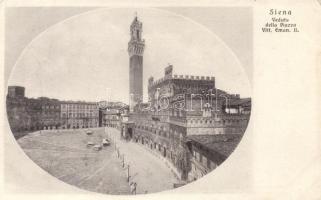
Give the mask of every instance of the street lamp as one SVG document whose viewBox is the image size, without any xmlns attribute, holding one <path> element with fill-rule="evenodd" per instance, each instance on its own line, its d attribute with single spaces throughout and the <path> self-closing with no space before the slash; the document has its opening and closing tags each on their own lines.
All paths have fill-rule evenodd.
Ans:
<svg viewBox="0 0 321 200">
<path fill-rule="evenodd" d="M 66 109 L 67 107 L 66 114 L 66 129 L 68 129 L 69 113 L 69 106 L 70 105 L 66 104 Z"/>
<path fill-rule="evenodd" d="M 129 182 L 130 176 L 129 172 L 130 166 L 128 163 L 127 172 L 127 182 Z"/>
<path fill-rule="evenodd" d="M 119 148 L 117 148 L 117 155 L 118 159 L 120 156 L 119 152 Z"/>
</svg>

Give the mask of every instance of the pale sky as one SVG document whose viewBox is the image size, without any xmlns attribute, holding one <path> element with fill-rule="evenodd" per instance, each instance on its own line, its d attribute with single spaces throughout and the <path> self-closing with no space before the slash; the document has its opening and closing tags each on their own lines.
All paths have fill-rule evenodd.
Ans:
<svg viewBox="0 0 321 200">
<path fill-rule="evenodd" d="M 147 92 L 147 80 L 151 75 L 156 79 L 163 77 L 164 68 L 170 63 L 174 66 L 174 74 L 183 75 L 215 76 L 217 87 L 231 93 L 239 93 L 244 97 L 250 96 L 250 85 L 249 80 L 242 64 L 245 56 L 253 52 L 245 53 L 241 60 L 222 39 L 204 26 L 176 12 L 150 8 L 139 9 L 119 8 L 110 9 L 106 8 L 94 10 L 73 16 L 50 27 L 36 37 L 26 46 L 17 60 L 8 81 L 8 85 L 20 85 L 26 87 L 26 96 L 31 97 L 45 96 L 65 100 L 77 100 L 96 101 L 108 99 L 128 103 L 129 73 L 129 59 L 127 51 L 127 44 L 129 40 L 129 27 L 134 17 L 134 13 L 137 12 L 139 20 L 143 22 L 143 36 L 146 46 L 144 56 L 144 91 L 145 97 Z M 211 21 L 219 26 L 229 26 L 229 23 L 222 23 L 223 18 Z M 251 22 L 245 22 L 239 26 L 250 26 Z M 109 93 L 107 98 L 107 89 Z"/>
</svg>

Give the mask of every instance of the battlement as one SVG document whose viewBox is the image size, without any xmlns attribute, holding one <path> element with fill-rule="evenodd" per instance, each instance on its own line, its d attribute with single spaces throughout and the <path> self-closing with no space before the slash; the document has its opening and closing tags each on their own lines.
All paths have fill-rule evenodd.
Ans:
<svg viewBox="0 0 321 200">
<path fill-rule="evenodd" d="M 205 76 L 195 76 L 191 75 L 193 76 L 185 75 L 186 76 L 182 75 L 175 75 L 177 74 L 173 75 L 173 79 L 177 79 L 192 80 L 199 80 L 214 81 L 215 79 L 215 77 Z"/>
<path fill-rule="evenodd" d="M 148 82 L 148 86 L 149 88 L 158 85 L 166 80 L 170 79 L 175 80 L 188 80 L 205 81 L 215 81 L 215 77 L 205 76 L 196 76 L 182 75 L 178 75 L 174 74 L 172 77 L 168 76 L 166 76 L 157 80 L 153 81 L 155 80 L 151 77 Z"/>
<path fill-rule="evenodd" d="M 178 80 L 176 79 L 183 80 L 195 80 L 211 82 L 209 81 L 215 81 L 215 77 L 211 76 L 204 76 L 182 75 L 172 74 L 173 70 L 173 65 L 170 64 L 165 68 L 164 73 L 164 77 L 154 81 L 153 77 L 150 77 L 148 80 L 148 88 L 154 87 L 169 79 L 172 80 Z"/>
</svg>

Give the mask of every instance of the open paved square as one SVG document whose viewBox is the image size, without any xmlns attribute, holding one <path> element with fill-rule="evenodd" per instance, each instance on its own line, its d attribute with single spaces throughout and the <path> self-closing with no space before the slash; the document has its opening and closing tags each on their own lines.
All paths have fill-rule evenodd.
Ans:
<svg viewBox="0 0 321 200">
<path fill-rule="evenodd" d="M 18 140 L 18 142 L 30 158 L 42 168 L 52 175 L 65 182 L 83 189 L 89 190 L 94 192 L 98 192 L 112 194 L 129 194 L 130 190 L 127 181 L 126 171 L 121 167 L 121 163 L 118 159 L 112 146 L 105 147 L 100 151 L 95 151 L 92 147 L 88 148 L 86 143 L 90 142 L 97 144 L 101 143 L 101 140 L 106 137 L 104 131 L 100 129 L 93 129 L 93 135 L 88 136 L 84 130 L 67 130 L 43 131 L 30 134 Z"/>
<path fill-rule="evenodd" d="M 141 146 L 135 143 L 121 140 L 119 130 L 112 128 L 97 128 L 92 130 L 93 134 L 88 136 L 85 129 L 69 130 L 50 130 L 31 133 L 19 139 L 18 142 L 29 157 L 43 169 L 52 175 L 65 182 L 83 189 L 96 192 L 111 194 L 130 194 L 130 188 L 127 180 L 128 166 L 129 164 L 130 182 L 137 182 L 137 194 L 146 193 L 157 192 L 173 188 L 173 184 L 178 182 L 173 174 L 163 161 L 158 158 Z M 88 147 L 87 143 L 97 144 L 101 144 L 102 139 L 111 137 L 112 145 L 104 147 L 99 151 L 94 150 L 92 146 Z M 122 157 L 118 158 L 115 148 L 115 143 L 121 155 L 124 155 L 125 167 L 122 166 Z"/>
</svg>

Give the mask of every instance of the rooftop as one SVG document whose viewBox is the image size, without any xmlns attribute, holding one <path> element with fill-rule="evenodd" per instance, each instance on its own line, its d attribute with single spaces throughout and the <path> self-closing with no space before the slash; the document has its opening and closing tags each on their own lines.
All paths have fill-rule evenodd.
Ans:
<svg viewBox="0 0 321 200">
<path fill-rule="evenodd" d="M 228 157 L 234 150 L 240 141 L 243 135 L 239 134 L 218 134 L 216 135 L 194 135 L 188 136 L 188 139 L 193 142 L 203 146 L 210 150 L 220 154 L 221 155 L 225 157 Z"/>
<path fill-rule="evenodd" d="M 229 105 L 238 105 L 251 104 L 251 98 L 241 98 L 239 99 L 232 99 L 230 100 Z"/>
</svg>

